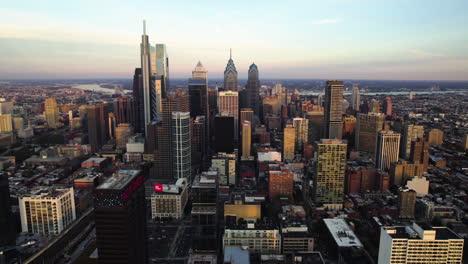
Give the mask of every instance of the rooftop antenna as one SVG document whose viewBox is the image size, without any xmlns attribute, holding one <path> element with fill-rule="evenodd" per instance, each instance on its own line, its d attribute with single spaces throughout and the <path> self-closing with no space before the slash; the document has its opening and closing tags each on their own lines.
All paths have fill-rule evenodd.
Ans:
<svg viewBox="0 0 468 264">
<path fill-rule="evenodd" d="M 143 34 L 146 35 L 146 22 L 147 21 L 143 20 Z"/>
</svg>

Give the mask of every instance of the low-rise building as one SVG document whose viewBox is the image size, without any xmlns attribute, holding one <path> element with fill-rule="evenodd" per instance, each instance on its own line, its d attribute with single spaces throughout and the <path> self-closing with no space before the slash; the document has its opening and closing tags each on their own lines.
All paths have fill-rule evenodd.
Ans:
<svg viewBox="0 0 468 264">
<path fill-rule="evenodd" d="M 188 200 L 188 192 L 187 181 L 184 177 L 175 182 L 173 181 L 165 183 L 154 183 L 154 191 L 151 196 L 151 213 L 153 219 L 158 218 L 172 218 L 179 219 L 183 217 L 183 212 Z"/>
<path fill-rule="evenodd" d="M 281 237 L 279 228 L 274 223 L 269 222 L 258 223 L 242 223 L 226 226 L 225 232 L 223 236 L 223 248 L 230 247 L 240 247 L 247 248 L 249 252 L 253 253 L 270 254 L 281 254 Z"/>
</svg>

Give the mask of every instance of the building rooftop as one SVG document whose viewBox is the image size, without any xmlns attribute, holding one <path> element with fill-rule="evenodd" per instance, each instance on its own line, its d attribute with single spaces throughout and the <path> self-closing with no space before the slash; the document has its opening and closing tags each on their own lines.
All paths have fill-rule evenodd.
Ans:
<svg viewBox="0 0 468 264">
<path fill-rule="evenodd" d="M 225 247 L 224 252 L 224 263 L 246 264 L 250 264 L 250 257 L 249 252 L 248 250 L 244 250 L 239 247 Z"/>
<path fill-rule="evenodd" d="M 53 188 L 41 189 L 33 192 L 22 196 L 22 198 L 37 199 L 55 199 L 60 197 L 64 195 L 73 190 L 73 188 L 57 188 L 51 187 Z"/>
<path fill-rule="evenodd" d="M 140 173 L 140 170 L 119 170 L 117 174 L 107 179 L 107 180 L 97 187 L 97 189 L 108 189 L 119 190 L 125 187 L 134 177 Z"/>
<path fill-rule="evenodd" d="M 91 163 L 89 162 L 96 163 L 101 163 L 105 161 L 107 159 L 105 158 L 96 157 L 92 157 L 84 161 L 86 163 Z"/>
<path fill-rule="evenodd" d="M 364 247 L 360 241 L 351 229 L 350 227 L 344 219 L 323 219 L 327 227 L 334 239 L 338 247 Z"/>
<path fill-rule="evenodd" d="M 447 227 L 432 227 L 426 223 L 418 222 L 411 225 L 394 226 L 388 227 L 384 227 L 387 233 L 394 239 L 412 239 L 435 240 L 461 239 L 463 239 Z"/>
</svg>

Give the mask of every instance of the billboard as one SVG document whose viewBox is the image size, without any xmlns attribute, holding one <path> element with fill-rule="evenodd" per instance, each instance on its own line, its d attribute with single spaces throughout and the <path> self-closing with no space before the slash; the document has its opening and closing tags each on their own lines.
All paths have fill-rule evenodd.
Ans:
<svg viewBox="0 0 468 264">
<path fill-rule="evenodd" d="M 155 192 L 166 193 L 179 193 L 179 186 L 178 186 L 174 184 L 154 184 L 154 190 Z"/>
</svg>

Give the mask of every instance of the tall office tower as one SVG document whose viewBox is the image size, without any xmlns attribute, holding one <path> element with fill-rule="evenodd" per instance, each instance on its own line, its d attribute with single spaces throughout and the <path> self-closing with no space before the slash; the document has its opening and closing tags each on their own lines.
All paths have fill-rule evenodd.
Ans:
<svg viewBox="0 0 468 264">
<path fill-rule="evenodd" d="M 346 115 L 343 119 L 343 139 L 346 139 L 348 142 L 349 143 L 349 147 L 354 147 L 355 133 L 357 120 L 355 116 L 351 115 Z"/>
<path fill-rule="evenodd" d="M 238 91 L 238 74 L 233 60 L 232 59 L 232 51 L 230 51 L 230 58 L 227 64 L 226 68 L 224 72 L 224 85 L 223 87 L 224 91 Z"/>
<path fill-rule="evenodd" d="M 248 78 L 246 86 L 247 94 L 247 103 L 248 107 L 252 108 L 257 116 L 259 115 L 260 106 L 259 99 L 259 86 L 260 88 L 259 79 L 259 73 L 258 68 L 255 64 L 251 64 L 249 68 L 248 73 Z"/>
<path fill-rule="evenodd" d="M 251 155 L 251 140 L 252 128 L 252 124 L 250 121 L 244 120 L 246 121 L 242 121 L 242 154 L 241 158 L 244 159 L 249 159 L 249 158 Z"/>
<path fill-rule="evenodd" d="M 169 94 L 166 98 L 162 98 L 162 120 L 159 122 L 155 122 L 147 128 L 157 129 L 154 131 L 148 131 L 152 138 L 148 138 L 148 142 L 154 141 L 157 144 L 151 145 L 157 148 L 149 151 L 155 154 L 153 163 L 155 171 L 149 177 L 164 178 L 172 178 L 174 175 L 174 162 L 173 145 L 175 134 L 172 133 L 172 112 L 189 112 L 189 97 L 181 91 L 179 91 L 175 94 Z M 150 147 L 149 143 L 147 147 Z"/>
<path fill-rule="evenodd" d="M 429 144 L 434 145 L 442 145 L 444 140 L 444 133 L 442 130 L 438 129 L 431 129 L 429 133 L 428 138 Z"/>
<path fill-rule="evenodd" d="M 292 124 L 287 124 L 285 128 L 284 127 L 283 144 L 283 159 L 288 161 L 292 161 L 294 159 L 295 155 L 295 144 L 296 140 L 295 138 L 296 134 L 296 130 Z"/>
<path fill-rule="evenodd" d="M 204 116 L 209 117 L 208 112 L 208 89 L 207 72 L 201 63 L 199 61 L 195 68 L 192 72 L 192 78 L 188 82 L 188 87 L 190 99 L 190 114 L 192 118 L 199 116 Z"/>
<path fill-rule="evenodd" d="M 143 23 L 143 30 L 142 41 L 140 46 L 141 50 L 141 65 L 142 81 L 141 85 L 143 104 L 143 122 L 146 135 L 146 125 L 150 124 L 156 114 L 157 110 L 156 106 L 152 102 L 151 96 L 153 88 L 152 82 L 151 67 L 150 48 L 149 39 L 146 33 L 146 25 L 144 20 Z"/>
<path fill-rule="evenodd" d="M 314 201 L 322 204 L 330 209 L 341 209 L 343 204 L 345 172 L 346 162 L 347 144 L 345 140 L 331 139 L 321 139 L 321 141 L 316 142 L 317 148 L 317 159 L 314 189 Z"/>
<path fill-rule="evenodd" d="M 371 109 L 370 111 L 374 113 L 381 113 L 380 106 L 380 102 L 377 100 L 376 99 L 372 99 L 371 102 Z"/>
<path fill-rule="evenodd" d="M 428 141 L 427 141 L 423 138 L 418 138 L 418 139 L 411 142 L 410 158 L 410 162 L 411 161 L 415 163 L 418 162 L 422 164 L 423 164 L 425 173 L 427 171 L 429 162 L 429 149 L 430 145 Z"/>
<path fill-rule="evenodd" d="M 114 140 L 116 139 L 116 132 L 117 124 L 115 115 L 112 112 L 108 114 L 108 127 L 107 127 L 109 139 Z"/>
<path fill-rule="evenodd" d="M 352 100 L 352 108 L 353 110 L 358 111 L 360 110 L 360 93 L 359 88 L 357 84 L 355 84 L 353 85 Z"/>
<path fill-rule="evenodd" d="M 89 143 L 93 151 L 98 151 L 101 146 L 106 142 L 107 138 L 107 118 L 108 114 L 104 103 L 93 105 L 88 106 L 87 110 L 88 136 Z"/>
<path fill-rule="evenodd" d="M 183 178 L 188 179 L 191 183 L 191 149 L 190 112 L 172 112 L 172 122 L 171 126 L 172 144 L 173 165 L 174 169 L 173 170 L 174 178 L 178 179 Z"/>
<path fill-rule="evenodd" d="M 192 238 L 192 248 L 195 253 L 217 253 L 217 249 L 218 239 L 217 235 L 218 227 L 218 212 L 217 208 L 218 200 L 218 172 L 215 170 L 210 170 L 195 177 L 192 186 L 191 193 L 192 207 L 191 216 Z"/>
<path fill-rule="evenodd" d="M 442 264 L 455 263 L 463 264 L 463 255 L 464 239 L 448 228 L 446 227 L 432 227 L 424 223 L 419 223 L 413 222 L 412 225 L 390 226 L 381 227 L 378 260 L 377 264 L 398 264 L 427 263 L 438 263 Z"/>
<path fill-rule="evenodd" d="M 400 146 L 400 156 L 405 159 L 409 159 L 410 158 L 411 146 L 411 142 L 420 139 L 424 137 L 424 127 L 420 125 L 409 124 L 409 122 L 406 122 L 404 127 L 403 134 L 403 138 L 402 142 Z"/>
<path fill-rule="evenodd" d="M 400 188 L 399 193 L 399 217 L 402 218 L 414 218 L 415 216 L 416 195 L 416 191 L 410 189 L 406 189 Z"/>
<path fill-rule="evenodd" d="M 74 195 L 73 188 L 51 188 L 53 189 L 39 191 L 23 196 L 19 198 L 19 206 L 22 230 L 22 232 L 38 234 L 48 236 L 54 236 L 59 234 L 71 224 L 76 219 Z"/>
<path fill-rule="evenodd" d="M 239 118 L 238 97 L 238 92 L 230 91 L 223 91 L 218 93 L 218 109 L 219 113 L 227 112 L 228 113 L 233 115 L 234 119 L 234 140 L 238 139 L 239 130 L 238 129 L 239 125 L 239 121 L 238 116 Z"/>
<path fill-rule="evenodd" d="M 375 152 L 376 168 L 384 170 L 389 170 L 392 163 L 398 161 L 398 157 L 400 141 L 400 134 L 397 133 L 391 130 L 382 130 L 377 133 L 376 154 Z"/>
<path fill-rule="evenodd" d="M 115 114 L 116 116 L 116 122 L 117 124 L 126 123 L 131 124 L 135 129 L 136 123 L 136 115 L 134 99 L 130 96 L 122 96 L 117 99 L 116 104 Z"/>
<path fill-rule="evenodd" d="M 254 116 L 254 111 L 250 108 L 242 108 L 240 111 L 240 122 L 247 121 L 249 121 L 253 126 Z"/>
<path fill-rule="evenodd" d="M 308 120 L 304 118 L 294 118 L 293 121 L 293 125 L 295 129 L 295 145 L 296 149 L 302 152 L 304 144 L 308 144 L 308 135 L 309 137 L 308 130 Z"/>
<path fill-rule="evenodd" d="M 115 131 L 116 138 L 116 142 L 117 148 L 122 149 L 126 148 L 126 143 L 127 145 L 128 138 L 134 135 L 134 131 L 132 126 L 131 125 L 131 124 L 126 123 L 122 123 L 118 125 Z"/>
<path fill-rule="evenodd" d="M 224 112 L 223 112 L 215 116 L 214 127 L 214 145 L 213 147 L 215 152 L 219 152 L 232 153 L 234 152 L 234 115 Z"/>
<path fill-rule="evenodd" d="M 375 153 L 376 144 L 377 132 L 383 129 L 384 115 L 381 113 L 372 113 L 364 114 L 359 113 L 357 119 L 356 128 L 355 145 L 357 150 L 371 153 Z"/>
<path fill-rule="evenodd" d="M 204 169 L 205 164 L 209 162 L 207 155 L 208 155 L 206 141 L 206 120 L 205 116 L 198 116 L 192 122 L 192 126 L 191 133 L 192 131 L 191 140 L 191 163 L 192 167 L 196 170 L 200 168 Z"/>
<path fill-rule="evenodd" d="M 143 83 L 142 72 L 141 68 L 136 68 L 135 71 L 133 79 L 133 91 L 132 91 L 134 103 L 135 115 L 135 131 L 138 133 L 144 133 L 146 125 L 145 126 L 144 111 L 144 96 L 142 86 L 143 88 Z"/>
<path fill-rule="evenodd" d="M 390 116 L 392 115 L 392 101 L 391 97 L 387 96 L 386 96 L 384 100 L 383 107 L 383 111 L 385 115 Z"/>
<path fill-rule="evenodd" d="M 333 139 L 333 138 L 342 139 L 342 115 L 343 93 L 343 88 L 344 86 L 342 81 L 327 81 L 327 84 L 325 90 L 324 119 L 325 120 L 323 137 Z"/>
<path fill-rule="evenodd" d="M 0 116 L 0 131 L 1 133 L 5 133 L 12 132 L 13 131 L 12 120 L 11 114 L 3 114 L 1 115 Z"/>
<path fill-rule="evenodd" d="M 306 120 L 307 118 L 309 122 L 308 127 L 308 131 L 309 135 L 308 142 L 312 142 L 319 141 L 323 132 L 324 120 L 324 113 L 320 111 L 308 111 L 306 115 Z"/>
<path fill-rule="evenodd" d="M 143 185 L 144 177 L 139 170 L 119 170 L 116 175 L 109 178 L 94 190 L 94 208 L 96 235 L 96 242 L 99 255 L 99 263 L 106 264 L 143 263 L 147 263 L 146 210 L 146 205 L 144 189 Z"/>
<path fill-rule="evenodd" d="M 218 105 L 217 101 L 218 97 L 218 93 L 217 89 L 210 89 L 209 87 L 208 92 L 208 104 L 209 108 L 210 118 L 215 116 L 217 112 L 217 105 Z"/>
<path fill-rule="evenodd" d="M 5 173 L 5 175 L 0 175 L 0 248 L 6 246 L 10 246 L 15 244 L 15 233 L 14 228 L 15 224 L 12 217 L 11 208 L 8 177 Z"/>
<path fill-rule="evenodd" d="M 48 127 L 55 129 L 57 128 L 59 124 L 58 119 L 59 121 L 59 115 L 57 103 L 55 98 L 46 98 L 45 101 L 45 119 L 48 125 Z"/>
<path fill-rule="evenodd" d="M 161 81 L 161 86 L 160 90 L 156 89 L 156 93 L 159 94 L 160 98 L 165 98 L 167 95 L 167 91 L 169 87 L 169 60 L 167 52 L 167 49 L 165 44 L 157 44 L 155 45 L 156 53 L 156 63 L 155 61 L 156 67 L 156 76 L 158 76 Z"/>
</svg>

